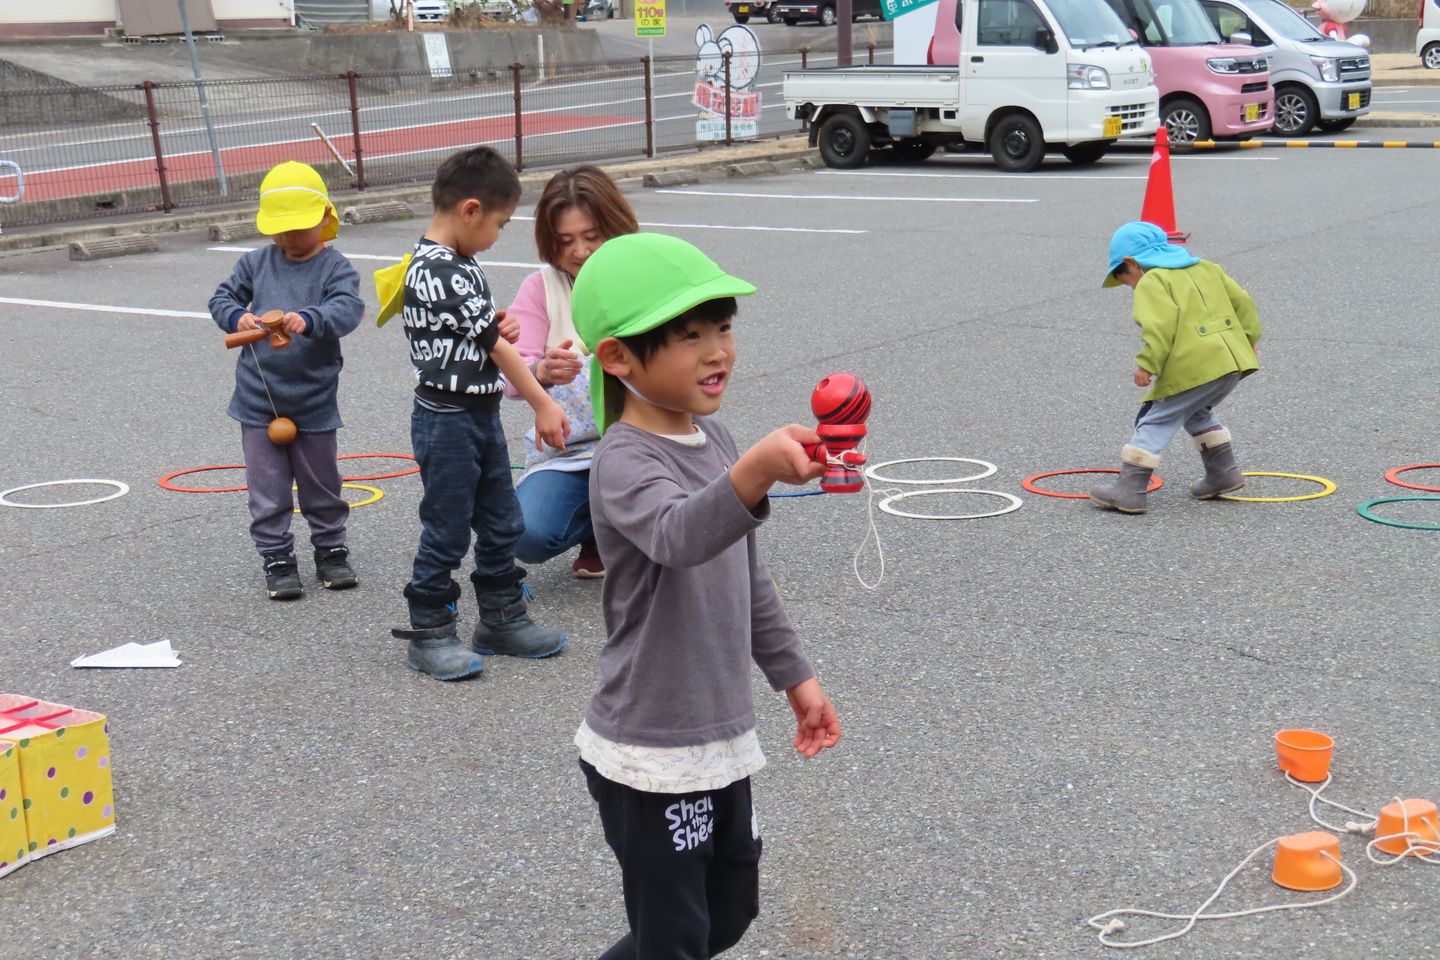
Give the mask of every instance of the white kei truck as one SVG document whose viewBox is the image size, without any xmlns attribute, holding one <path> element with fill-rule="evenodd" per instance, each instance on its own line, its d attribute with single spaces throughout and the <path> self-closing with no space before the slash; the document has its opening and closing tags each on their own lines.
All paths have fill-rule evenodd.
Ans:
<svg viewBox="0 0 1440 960">
<path fill-rule="evenodd" d="M 810 121 L 810 143 L 818 146 L 826 166 L 844 169 L 862 166 L 874 147 L 888 147 L 893 159 L 910 162 L 924 161 L 939 148 L 988 150 L 997 166 L 1008 172 L 1029 172 L 1040 165 L 1048 148 L 1057 149 L 1075 164 L 1093 164 L 1122 136 L 1153 136 L 1159 127 L 1159 91 L 1154 81 L 1153 62 L 1105 0 L 960 0 L 955 6 L 960 42 L 959 66 L 862 66 L 785 72 L 783 86 L 787 117 Z"/>
</svg>

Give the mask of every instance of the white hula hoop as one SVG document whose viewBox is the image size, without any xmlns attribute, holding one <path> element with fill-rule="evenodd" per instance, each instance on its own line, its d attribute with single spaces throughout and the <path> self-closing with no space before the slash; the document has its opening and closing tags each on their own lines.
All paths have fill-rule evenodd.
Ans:
<svg viewBox="0 0 1440 960">
<path fill-rule="evenodd" d="M 997 472 L 997 466 L 986 461 L 976 459 L 955 457 L 920 457 L 891 460 L 865 468 L 864 475 L 872 481 L 910 485 L 936 485 L 972 482 L 986 478 Z M 971 476 L 930 480 L 893 478 L 880 475 L 879 470 L 890 466 L 917 462 L 951 462 L 975 464 L 987 468 L 982 472 Z"/>
<path fill-rule="evenodd" d="M 96 504 L 116 499 L 127 494 L 130 489 L 128 485 L 120 481 L 104 479 L 69 479 L 37 483 L 19 486 L 0 492 L 0 504 L 10 507 L 32 509 L 47 509 L 76 507 Z M 117 488 L 115 492 L 105 496 L 88 500 L 48 504 L 35 504 L 17 503 L 7 499 L 11 494 L 26 490 L 61 485 L 83 485 L 85 484 L 111 485 Z"/>
<path fill-rule="evenodd" d="M 1016 511 L 1022 506 L 1022 501 L 1019 497 L 1005 492 L 979 489 L 957 488 L 953 489 L 923 490 L 894 494 L 879 502 L 878 506 L 880 510 L 890 515 L 907 518 L 927 520 L 958 520 L 979 519 L 1000 516 Z M 1011 502 L 1007 506 L 991 512 L 957 515 L 936 515 L 920 514 L 899 510 L 892 506 L 893 502 L 915 497 L 940 495 L 943 494 L 976 494 L 989 495 L 1004 498 Z"/>
</svg>

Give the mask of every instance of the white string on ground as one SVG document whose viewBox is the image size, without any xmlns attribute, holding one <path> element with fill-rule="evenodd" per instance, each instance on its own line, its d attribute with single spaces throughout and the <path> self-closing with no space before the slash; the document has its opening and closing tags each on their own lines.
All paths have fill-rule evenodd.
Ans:
<svg viewBox="0 0 1440 960">
<path fill-rule="evenodd" d="M 1279 904 L 1224 913 L 1208 914 L 1204 912 L 1223 892 L 1230 881 L 1259 854 L 1278 843 L 1282 838 L 1275 838 L 1256 848 L 1222 880 L 1215 890 L 1192 914 L 1171 914 L 1128 908 L 1116 909 L 1091 917 L 1087 922 L 1093 928 L 1099 930 L 1098 939 L 1104 946 L 1125 949 L 1148 946 L 1183 936 L 1192 930 L 1199 921 L 1234 918 L 1272 912 L 1312 908 L 1335 902 L 1347 896 L 1357 884 L 1358 878 L 1349 867 L 1325 851 L 1319 853 L 1335 862 L 1349 879 L 1349 885 L 1339 892 L 1323 899 L 1301 903 Z M 1185 925 L 1181 929 L 1161 936 L 1135 942 L 1117 942 L 1107 939 L 1109 935 L 1123 931 L 1127 928 L 1118 916 L 1126 914 L 1172 920 L 1185 920 Z"/>
<path fill-rule="evenodd" d="M 1400 805 L 1402 818 L 1402 833 L 1383 836 L 1378 836 L 1367 844 L 1365 852 L 1368 860 L 1379 865 L 1386 866 L 1394 864 L 1409 857 L 1418 857 L 1421 862 L 1432 864 L 1440 864 L 1440 859 L 1430 860 L 1431 854 L 1440 855 L 1440 824 L 1433 815 L 1428 821 L 1422 816 L 1416 818 L 1427 824 L 1438 839 L 1430 840 L 1411 830 L 1409 809 L 1399 797 L 1394 797 L 1394 802 Z M 1373 851 L 1379 844 L 1397 839 L 1405 839 L 1406 849 L 1401 853 L 1392 855 L 1390 859 L 1381 859 L 1375 856 Z"/>
<path fill-rule="evenodd" d="M 1317 787 L 1313 787 L 1308 783 L 1296 779 L 1286 770 L 1285 775 L 1288 782 L 1307 791 L 1311 796 L 1309 804 L 1309 813 L 1314 822 L 1327 829 L 1337 833 L 1363 834 L 1372 831 L 1378 822 L 1378 816 L 1364 811 L 1355 809 L 1322 796 L 1323 792 L 1332 783 L 1332 776 L 1328 773 L 1322 783 Z M 1366 819 L 1368 823 L 1360 823 L 1348 820 L 1343 827 L 1330 824 L 1318 815 L 1316 808 L 1317 802 Z"/>
</svg>

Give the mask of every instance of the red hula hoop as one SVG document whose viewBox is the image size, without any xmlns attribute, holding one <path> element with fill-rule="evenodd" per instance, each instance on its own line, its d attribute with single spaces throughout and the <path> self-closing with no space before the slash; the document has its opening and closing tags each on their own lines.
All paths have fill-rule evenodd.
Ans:
<svg viewBox="0 0 1440 960">
<path fill-rule="evenodd" d="M 238 465 L 210 466 L 179 471 L 162 477 L 157 483 L 164 489 L 176 492 L 202 493 L 238 492 L 248 490 L 247 486 L 224 488 L 193 488 L 176 486 L 168 482 L 177 477 L 201 472 L 217 470 L 244 469 L 244 464 Z"/>
<path fill-rule="evenodd" d="M 1384 476 L 1385 480 L 1400 487 L 1421 491 L 1440 493 L 1440 487 L 1433 487 L 1414 484 L 1403 481 L 1397 478 L 1399 474 L 1409 470 L 1440 467 L 1440 464 L 1417 464 L 1415 465 L 1396 467 L 1386 472 Z"/>
<path fill-rule="evenodd" d="M 248 486 L 242 486 L 223 488 L 195 488 L 178 486 L 171 483 L 174 478 L 206 471 L 239 469 L 244 470 L 244 464 L 232 465 L 209 466 L 184 470 L 172 473 L 159 479 L 158 485 L 164 489 L 176 492 L 195 493 L 209 493 L 242 492 L 248 490 Z M 341 477 L 342 481 L 347 483 L 401 477 L 421 472 L 418 464 L 412 468 L 398 472 L 352 477 Z M 414 462 L 415 458 L 411 455 L 387 453 L 369 453 L 363 454 L 340 455 L 337 460 L 368 458 L 376 457 L 408 460 Z"/>
<path fill-rule="evenodd" d="M 353 482 L 395 478 L 420 473 L 418 462 L 413 468 L 397 472 L 366 476 L 348 477 L 342 477 L 343 482 Z M 415 459 L 412 455 L 389 453 L 367 453 L 338 456 L 337 460 L 365 458 L 387 458 L 408 460 L 414 463 Z"/>
<path fill-rule="evenodd" d="M 1033 482 L 1052 476 L 1073 474 L 1104 473 L 1119 474 L 1120 470 L 1103 468 L 1095 469 L 1061 470 L 1037 474 L 1022 481 L 1022 488 L 1029 492 L 1040 495 L 1059 498 L 1082 499 L 1089 499 L 1089 494 L 1082 494 L 1062 493 L 1044 490 L 1035 486 Z M 1160 477 L 1153 475 L 1145 492 L 1149 493 L 1160 489 L 1163 483 Z"/>
</svg>

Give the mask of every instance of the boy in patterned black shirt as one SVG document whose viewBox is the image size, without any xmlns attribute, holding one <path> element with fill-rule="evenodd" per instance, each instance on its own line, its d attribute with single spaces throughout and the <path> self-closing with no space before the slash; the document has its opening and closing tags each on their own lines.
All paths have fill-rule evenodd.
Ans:
<svg viewBox="0 0 1440 960">
<path fill-rule="evenodd" d="M 473 256 L 491 247 L 515 210 L 522 190 L 514 170 L 495 150 L 481 146 L 453 155 L 439 167 L 432 189 L 434 215 L 405 272 L 403 317 L 417 384 L 410 430 L 424 490 L 419 512 L 423 528 L 411 578 L 404 591 L 409 607 L 410 629 L 391 631 L 409 642 L 408 665 L 441 680 L 480 674 L 484 667 L 478 655 L 499 654 L 535 658 L 556 654 L 566 643 L 565 634 L 537 626 L 528 614 L 523 569 L 515 565 L 513 547 L 523 531 L 523 519 L 511 478 L 508 449 L 499 414 L 505 376 L 536 411 L 536 438 L 559 449 L 570 431 L 567 418 L 533 377 L 519 352 L 497 332 L 505 312 L 496 310 L 486 278 Z M 471 575 L 479 607 L 479 618 L 469 645 L 458 637 L 456 605 L 462 591 L 454 579 L 474 532 L 475 571 Z"/>
</svg>

